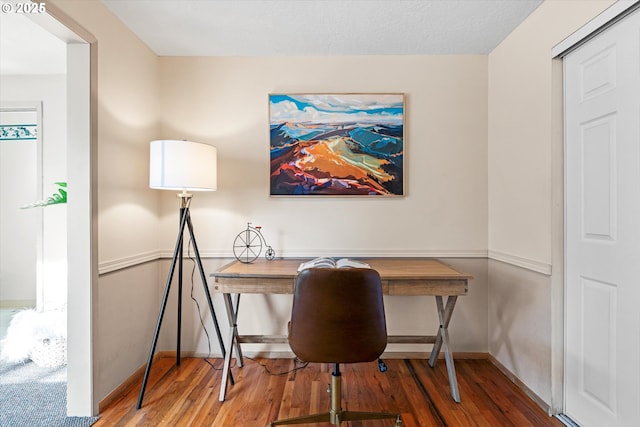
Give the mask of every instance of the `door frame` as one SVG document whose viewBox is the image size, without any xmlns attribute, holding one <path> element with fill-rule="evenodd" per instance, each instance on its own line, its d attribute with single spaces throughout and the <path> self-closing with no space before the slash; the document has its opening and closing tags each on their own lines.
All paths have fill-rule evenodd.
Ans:
<svg viewBox="0 0 640 427">
<path fill-rule="evenodd" d="M 551 343 L 551 414 L 563 414 L 565 402 L 565 382 L 564 378 L 565 352 L 565 281 L 566 233 L 565 229 L 566 213 L 565 135 L 564 120 L 564 81 L 563 58 L 571 52 L 635 11 L 640 8 L 640 0 L 619 0 L 554 47 L 551 52 L 552 60 L 551 150 L 552 213 L 552 262 L 551 287 L 551 328 L 552 332 Z"/>
</svg>

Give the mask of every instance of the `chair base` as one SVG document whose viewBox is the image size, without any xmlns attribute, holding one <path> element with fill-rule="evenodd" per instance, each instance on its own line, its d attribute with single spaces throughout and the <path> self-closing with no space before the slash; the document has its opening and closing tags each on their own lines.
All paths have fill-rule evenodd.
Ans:
<svg viewBox="0 0 640 427">
<path fill-rule="evenodd" d="M 388 419 L 395 419 L 394 427 L 403 427 L 403 423 L 399 414 L 387 413 L 368 412 L 342 411 L 341 412 L 335 413 L 328 412 L 304 416 L 271 422 L 267 427 L 274 427 L 280 425 L 288 425 L 312 423 L 330 423 L 335 426 L 339 427 L 342 422 L 350 421 L 363 420 Z"/>
</svg>

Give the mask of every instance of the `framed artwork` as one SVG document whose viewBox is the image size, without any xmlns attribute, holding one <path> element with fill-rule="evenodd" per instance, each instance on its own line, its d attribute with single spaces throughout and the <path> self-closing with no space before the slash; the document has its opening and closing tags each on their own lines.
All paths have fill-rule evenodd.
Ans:
<svg viewBox="0 0 640 427">
<path fill-rule="evenodd" d="M 404 196 L 404 94 L 269 94 L 270 153 L 270 195 L 277 196 Z"/>
</svg>

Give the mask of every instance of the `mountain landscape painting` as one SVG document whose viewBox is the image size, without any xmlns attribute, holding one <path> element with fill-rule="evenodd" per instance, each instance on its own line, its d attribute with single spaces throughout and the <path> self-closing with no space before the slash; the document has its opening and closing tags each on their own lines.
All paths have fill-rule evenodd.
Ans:
<svg viewBox="0 0 640 427">
<path fill-rule="evenodd" d="M 320 196 L 362 195 L 367 196 L 403 196 L 404 120 L 404 94 L 270 94 L 269 99 L 270 143 L 270 194 L 285 196 L 299 195 Z"/>
</svg>

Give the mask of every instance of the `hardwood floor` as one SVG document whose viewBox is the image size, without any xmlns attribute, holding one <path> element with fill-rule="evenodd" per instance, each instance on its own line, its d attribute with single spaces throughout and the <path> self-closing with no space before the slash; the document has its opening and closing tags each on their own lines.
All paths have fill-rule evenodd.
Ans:
<svg viewBox="0 0 640 427">
<path fill-rule="evenodd" d="M 225 403 L 218 400 L 221 373 L 200 358 L 187 358 L 176 368 L 174 358 L 158 358 L 153 364 L 142 407 L 137 411 L 135 407 L 140 387 L 140 380 L 134 383 L 115 401 L 102 412 L 95 427 L 114 426 L 203 426 L 226 427 L 265 427 L 271 420 L 327 411 L 330 405 L 330 395 L 326 392 L 333 366 L 326 364 L 310 364 L 305 368 L 283 375 L 274 375 L 267 372 L 280 373 L 291 370 L 295 365 L 292 359 L 245 359 L 245 365 L 242 369 L 234 368 L 235 385 L 229 386 Z M 377 363 L 341 365 L 343 381 L 343 409 L 354 410 L 400 412 L 406 427 L 446 426 L 454 427 L 471 426 L 563 426 L 558 420 L 550 417 L 523 393 L 487 360 L 455 360 L 462 403 L 456 404 L 450 395 L 445 363 L 442 359 L 434 369 L 430 368 L 427 360 L 385 359 L 388 369 L 385 373 L 379 373 Z M 393 427 L 393 420 L 343 423 L 342 426 Z M 221 359 L 211 360 L 218 369 L 221 365 Z"/>
</svg>

